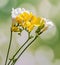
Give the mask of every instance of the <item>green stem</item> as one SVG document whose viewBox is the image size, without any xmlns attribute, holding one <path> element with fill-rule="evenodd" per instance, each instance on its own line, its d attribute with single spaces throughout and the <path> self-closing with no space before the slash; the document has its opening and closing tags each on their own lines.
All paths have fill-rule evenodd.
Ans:
<svg viewBox="0 0 60 65">
<path fill-rule="evenodd" d="M 10 39 L 9 45 L 6 58 L 5 65 L 7 64 L 7 62 L 8 58 L 11 45 L 12 39 L 12 32 L 11 30 Z"/>
<path fill-rule="evenodd" d="M 34 39 L 26 46 L 20 54 L 15 60 L 15 61 L 11 63 L 11 65 L 15 64 L 17 61 L 25 51 L 29 46 L 33 43 L 42 32 L 41 32 L 37 35 L 36 35 Z"/>
<path fill-rule="evenodd" d="M 24 46 L 31 38 L 30 35 L 30 33 L 28 33 L 28 37 L 27 41 L 23 44 L 13 56 L 11 60 L 9 61 L 7 65 L 9 65 L 10 64 L 12 60 L 14 60 L 15 57 Z"/>
<path fill-rule="evenodd" d="M 24 49 L 20 54 L 15 60 L 14 65 L 16 62 L 24 52 L 32 43 L 33 42 L 34 42 L 34 40 L 39 36 L 36 36 L 33 41 L 31 41 Z M 12 61 L 11 65 L 14 63 Z"/>
<path fill-rule="evenodd" d="M 11 62 L 15 57 L 18 53 L 28 41 L 29 39 L 18 49 L 18 50 L 12 58 L 8 63 L 8 65 L 11 63 Z"/>
</svg>

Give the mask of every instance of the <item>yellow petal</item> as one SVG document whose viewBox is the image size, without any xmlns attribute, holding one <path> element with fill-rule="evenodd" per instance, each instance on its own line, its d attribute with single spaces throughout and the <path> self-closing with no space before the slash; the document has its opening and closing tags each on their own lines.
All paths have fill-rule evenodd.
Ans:
<svg viewBox="0 0 60 65">
<path fill-rule="evenodd" d="M 17 27 L 12 27 L 12 32 L 20 32 L 19 28 Z"/>
<path fill-rule="evenodd" d="M 29 13 L 25 12 L 23 12 L 22 15 L 24 17 L 24 21 L 28 20 L 29 18 Z"/>
<path fill-rule="evenodd" d="M 36 26 L 40 26 L 40 24 L 41 18 L 37 18 L 34 24 Z"/>
<path fill-rule="evenodd" d="M 31 26 L 31 22 L 27 21 L 26 22 L 26 26 L 29 27 Z"/>
<path fill-rule="evenodd" d="M 35 23 L 37 19 L 36 15 L 35 17 L 34 15 L 31 20 L 32 22 L 30 23 Z"/>
<path fill-rule="evenodd" d="M 40 18 L 39 20 L 36 16 L 33 16 L 31 22 L 31 24 L 35 26 L 39 26 L 40 22 Z"/>
<path fill-rule="evenodd" d="M 16 17 L 16 21 L 21 24 L 24 19 L 22 16 L 23 15 L 19 15 Z"/>
<path fill-rule="evenodd" d="M 32 19 L 33 15 L 31 11 L 29 15 L 29 20 Z"/>
<path fill-rule="evenodd" d="M 31 26 L 27 28 L 29 32 L 33 30 L 34 26 L 32 24 Z"/>
<path fill-rule="evenodd" d="M 43 18 L 41 18 L 40 24 L 41 28 L 44 24 L 45 26 L 45 22 Z"/>
<path fill-rule="evenodd" d="M 25 28 L 27 28 L 31 26 L 31 23 L 28 21 L 25 22 L 21 25 Z"/>
</svg>

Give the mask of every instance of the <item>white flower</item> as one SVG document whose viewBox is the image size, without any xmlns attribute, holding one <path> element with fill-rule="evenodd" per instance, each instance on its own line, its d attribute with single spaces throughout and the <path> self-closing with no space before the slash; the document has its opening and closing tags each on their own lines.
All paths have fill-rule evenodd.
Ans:
<svg viewBox="0 0 60 65">
<path fill-rule="evenodd" d="M 21 14 L 21 13 L 25 12 L 29 13 L 29 11 L 28 11 L 23 8 L 15 8 L 17 9 L 12 8 L 12 13 L 11 11 L 12 15 L 12 18 L 15 19 L 17 15 Z"/>
<path fill-rule="evenodd" d="M 51 21 L 48 19 L 44 18 L 45 22 L 46 22 L 45 25 L 46 27 L 47 25 L 50 29 L 53 25 L 54 26 L 52 22 L 53 21 Z"/>
<path fill-rule="evenodd" d="M 44 18 L 45 22 L 45 27 L 40 31 L 44 32 L 40 35 L 40 38 L 45 39 L 43 40 L 48 39 L 49 39 L 55 36 L 56 34 L 56 30 L 57 32 L 55 24 L 51 21 L 48 19 Z"/>
<path fill-rule="evenodd" d="M 46 30 L 53 28 L 54 26 L 53 22 L 48 19 L 44 18 L 43 18 L 45 22 L 45 24 L 44 28 L 40 31 L 44 32 Z"/>
</svg>

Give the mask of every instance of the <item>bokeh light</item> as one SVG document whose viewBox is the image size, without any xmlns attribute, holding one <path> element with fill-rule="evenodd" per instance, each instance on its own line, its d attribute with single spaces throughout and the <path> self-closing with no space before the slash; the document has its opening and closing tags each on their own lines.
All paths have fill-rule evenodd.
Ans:
<svg viewBox="0 0 60 65">
<path fill-rule="evenodd" d="M 21 57 L 20 59 L 19 57 L 19 59 L 15 65 L 20 65 L 18 64 L 23 65 L 35 65 L 34 58 L 34 57 L 31 52 L 27 52 L 29 51 L 25 52 L 24 53 Z"/>
<path fill-rule="evenodd" d="M 1 45 L 7 42 L 7 38 L 5 34 L 4 33 L 3 34 L 1 30 L 0 35 L 0 45 Z"/>
<path fill-rule="evenodd" d="M 38 4 L 39 15 L 43 17 L 48 18 L 49 17 L 49 13 L 52 5 L 50 4 L 48 0 L 43 0 L 39 3 L 41 4 Z"/>
<path fill-rule="evenodd" d="M 30 11 L 36 15 L 37 14 L 36 9 L 33 4 L 28 3 L 24 3 L 22 4 L 18 7 L 24 8 Z"/>
<path fill-rule="evenodd" d="M 2 8 L 7 4 L 9 0 L 0 0 L 0 8 Z"/>
</svg>

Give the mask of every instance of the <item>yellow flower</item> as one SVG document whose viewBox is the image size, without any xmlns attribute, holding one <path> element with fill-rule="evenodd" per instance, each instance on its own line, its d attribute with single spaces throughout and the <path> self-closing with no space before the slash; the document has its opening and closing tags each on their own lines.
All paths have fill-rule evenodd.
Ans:
<svg viewBox="0 0 60 65">
<path fill-rule="evenodd" d="M 45 25 L 45 21 L 42 17 L 40 23 L 40 28 L 42 29 Z"/>
<path fill-rule="evenodd" d="M 26 12 L 24 12 L 21 14 L 24 19 L 25 23 L 26 21 L 31 19 L 33 15 L 32 12 L 28 13 Z"/>
<path fill-rule="evenodd" d="M 20 29 L 17 27 L 13 25 L 12 24 L 12 29 L 11 27 L 12 32 L 20 32 Z"/>
<path fill-rule="evenodd" d="M 30 27 L 31 26 L 31 22 L 27 21 L 26 22 L 26 27 Z"/>
<path fill-rule="evenodd" d="M 35 16 L 33 16 L 31 20 L 31 24 L 35 26 L 39 26 L 40 24 L 40 19 L 39 19 Z"/>
<path fill-rule="evenodd" d="M 44 19 L 40 17 L 37 18 L 36 16 L 33 16 L 31 22 L 31 24 L 38 27 L 38 26 L 42 27 L 45 23 Z"/>
<path fill-rule="evenodd" d="M 30 22 L 33 16 L 32 12 L 30 12 L 29 17 L 28 21 L 29 20 Z"/>
<path fill-rule="evenodd" d="M 33 16 L 32 13 L 33 12 L 27 13 L 28 12 L 23 12 L 23 13 L 18 15 L 17 17 L 16 15 L 16 20 L 18 23 L 22 23 L 20 22 L 22 21 L 26 22 L 27 20 L 31 20 L 32 16 Z"/>
<path fill-rule="evenodd" d="M 23 20 L 24 20 L 23 16 L 20 14 L 16 17 L 16 21 L 21 25 Z"/>
<path fill-rule="evenodd" d="M 36 17 L 36 16 L 31 13 L 33 12 L 28 13 L 30 12 L 24 12 L 16 16 L 16 20 L 19 24 L 20 25 L 24 28 L 28 30 L 28 31 L 32 31 L 35 26 L 42 28 L 44 24 L 45 21 L 40 17 Z M 14 32 L 15 30 L 19 31 L 17 27 L 13 27 Z"/>
<path fill-rule="evenodd" d="M 23 23 L 22 26 L 22 27 L 27 29 L 29 31 L 33 30 L 32 29 L 32 25 L 31 22 L 27 21 Z M 30 30 L 30 29 L 31 29 L 32 30 Z"/>
<path fill-rule="evenodd" d="M 29 27 L 30 29 L 31 23 L 32 22 L 30 22 L 32 18 L 33 14 L 32 16 L 32 11 L 30 14 L 26 12 L 22 12 L 24 13 L 20 14 L 16 17 L 16 21 L 21 25 L 22 25 L 23 28 L 28 28 Z"/>
<path fill-rule="evenodd" d="M 35 25 L 32 25 L 30 21 L 27 21 L 26 23 L 26 27 L 29 32 L 33 30 L 34 26 Z"/>
<path fill-rule="evenodd" d="M 25 22 L 26 21 L 29 19 L 29 13 L 25 12 L 24 11 L 21 15 L 23 16 Z"/>
<path fill-rule="evenodd" d="M 32 25 L 30 26 L 26 29 L 30 32 L 33 30 L 34 26 Z"/>
</svg>

